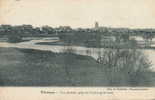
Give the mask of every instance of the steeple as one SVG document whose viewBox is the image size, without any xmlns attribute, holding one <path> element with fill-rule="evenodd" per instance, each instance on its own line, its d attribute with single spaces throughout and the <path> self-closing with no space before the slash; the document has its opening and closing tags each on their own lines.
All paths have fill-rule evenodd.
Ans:
<svg viewBox="0 0 155 100">
<path fill-rule="evenodd" d="M 99 25 L 97 21 L 95 23 L 95 29 L 98 29 L 99 27 Z"/>
</svg>

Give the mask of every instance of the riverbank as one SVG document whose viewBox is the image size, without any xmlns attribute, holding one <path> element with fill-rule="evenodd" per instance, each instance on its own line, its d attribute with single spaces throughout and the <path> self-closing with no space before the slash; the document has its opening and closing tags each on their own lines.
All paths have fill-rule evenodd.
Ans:
<svg viewBox="0 0 155 100">
<path fill-rule="evenodd" d="M 64 42 L 60 41 L 55 41 L 57 42 L 39 42 L 35 44 L 41 45 L 45 45 L 58 46 L 78 46 L 90 48 L 98 48 L 100 47 L 92 46 L 94 45 L 89 46 L 82 44 L 68 44 Z M 153 46 L 149 46 L 143 47 L 145 46 L 140 46 L 136 45 L 138 46 L 132 46 L 127 44 L 123 46 L 114 46 L 110 45 L 112 46 L 108 45 L 110 46 L 106 45 L 108 46 L 104 45 L 106 46 L 101 46 L 100 48 L 106 48 L 119 49 L 134 49 L 132 48 L 139 49 L 143 49 L 141 50 L 146 49 L 155 50 L 155 47 Z"/>
<path fill-rule="evenodd" d="M 116 83 L 110 84 L 109 82 L 110 76 L 105 70 L 103 65 L 96 62 L 92 57 L 73 54 L 71 53 L 54 53 L 50 51 L 45 51 L 29 49 L 6 48 L 5 48 L 0 48 L 0 85 L 3 86 L 132 86 L 132 84 L 123 78 L 124 80 L 116 80 L 121 82 L 123 83 L 119 84 L 121 83 Z M 149 73 L 144 73 L 145 77 L 147 76 L 150 80 L 145 82 L 140 84 L 136 84 L 136 86 L 155 86 L 155 75 L 154 71 Z M 124 75 L 119 75 L 122 76 Z"/>
</svg>

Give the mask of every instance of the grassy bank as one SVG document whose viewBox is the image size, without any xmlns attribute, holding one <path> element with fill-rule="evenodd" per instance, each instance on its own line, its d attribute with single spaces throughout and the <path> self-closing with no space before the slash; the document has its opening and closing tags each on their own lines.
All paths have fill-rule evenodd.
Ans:
<svg viewBox="0 0 155 100">
<path fill-rule="evenodd" d="M 127 77 L 124 77 L 123 73 L 118 73 L 114 75 L 112 76 L 122 76 L 121 80 L 114 80 L 117 79 L 116 77 L 113 81 L 115 82 L 108 81 L 112 78 L 109 72 L 105 71 L 105 69 L 107 65 L 100 64 L 96 62 L 93 58 L 87 56 L 83 56 L 70 53 L 55 53 L 48 51 L 44 51 L 28 49 L 6 48 L 0 48 L 0 86 L 132 86 L 132 85 L 130 81 L 125 79 Z M 140 84 L 138 83 L 133 85 L 139 86 L 155 86 L 155 73 L 148 73 L 148 72 L 144 74 L 144 77 L 148 77 L 150 79 L 148 80 L 143 80 L 147 82 L 145 82 Z M 131 81 L 136 80 L 136 78 L 132 77 L 131 76 Z"/>
<path fill-rule="evenodd" d="M 49 51 L 43 51 L 27 49 L 4 48 L 3 48 L 0 48 L 0 85 L 9 85 L 14 86 L 18 85 L 31 86 L 62 86 L 83 85 L 95 85 L 95 78 L 96 76 L 92 74 L 96 72 L 101 72 L 99 68 L 99 66 L 96 62 L 96 61 L 89 57 L 75 55 L 73 54 L 67 55 L 69 54 L 59 54 L 53 53 Z M 91 80 L 93 79 L 94 81 Z"/>
</svg>

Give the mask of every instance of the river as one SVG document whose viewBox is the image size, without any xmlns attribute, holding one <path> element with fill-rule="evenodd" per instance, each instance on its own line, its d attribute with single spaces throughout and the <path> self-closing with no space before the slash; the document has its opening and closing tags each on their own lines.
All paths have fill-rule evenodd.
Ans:
<svg viewBox="0 0 155 100">
<path fill-rule="evenodd" d="M 50 51 L 60 53 L 60 52 L 64 52 L 64 49 L 66 49 L 66 46 L 62 46 L 56 45 L 41 45 L 36 43 L 43 42 L 53 42 L 60 41 L 56 38 L 42 38 L 40 39 L 35 39 L 35 40 L 33 39 L 28 41 L 17 43 L 16 43 L 0 42 L 0 47 L 4 47 L 8 48 L 11 47 L 18 48 L 33 49 L 41 50 L 46 51 Z M 95 59 L 99 58 L 98 57 L 99 51 L 106 50 L 103 48 L 100 49 L 96 48 L 90 48 L 79 46 L 67 46 L 68 47 L 73 49 L 74 53 L 81 55 L 85 55 L 93 57 Z M 154 72 L 155 70 L 155 50 L 147 49 L 141 51 L 145 52 L 144 53 L 152 63 L 152 66 L 151 68 Z M 153 46 L 155 46 L 154 44 Z"/>
</svg>

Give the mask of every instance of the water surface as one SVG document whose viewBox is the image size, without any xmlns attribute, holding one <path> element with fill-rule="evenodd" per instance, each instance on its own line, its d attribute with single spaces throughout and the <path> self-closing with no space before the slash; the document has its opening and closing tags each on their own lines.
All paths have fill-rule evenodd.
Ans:
<svg viewBox="0 0 155 100">
<path fill-rule="evenodd" d="M 99 53 L 105 50 L 105 48 L 91 48 L 79 46 L 68 46 L 52 45 L 41 45 L 36 43 L 45 42 L 55 42 L 60 40 L 57 38 L 52 37 L 54 38 L 52 38 L 45 38 L 35 39 L 28 41 L 17 43 L 16 43 L 0 42 L 0 47 L 12 47 L 17 48 L 30 49 L 34 49 L 46 51 L 50 51 L 60 53 L 60 52 L 64 52 L 66 48 L 72 48 L 74 53 L 77 54 L 81 55 L 85 55 L 93 57 L 95 59 L 97 59 L 99 57 Z M 152 70 L 155 71 L 155 50 L 147 49 L 143 50 L 141 50 L 152 63 Z M 152 47 L 155 47 L 155 45 L 152 45 Z"/>
</svg>

